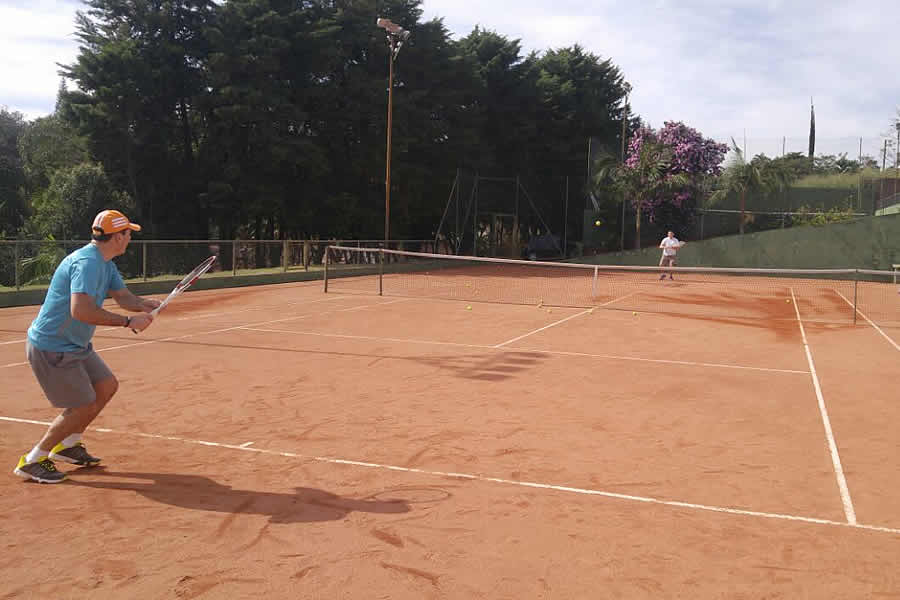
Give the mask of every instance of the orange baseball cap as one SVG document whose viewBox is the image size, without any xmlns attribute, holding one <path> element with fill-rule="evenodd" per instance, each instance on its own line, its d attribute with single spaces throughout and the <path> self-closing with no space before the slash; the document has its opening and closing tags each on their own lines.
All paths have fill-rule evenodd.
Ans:
<svg viewBox="0 0 900 600">
<path fill-rule="evenodd" d="M 95 217 L 92 227 L 93 230 L 100 231 L 105 234 L 110 234 L 119 232 L 128 229 L 135 231 L 141 231 L 141 226 L 130 222 L 128 218 L 122 213 L 116 210 L 104 210 Z"/>
</svg>

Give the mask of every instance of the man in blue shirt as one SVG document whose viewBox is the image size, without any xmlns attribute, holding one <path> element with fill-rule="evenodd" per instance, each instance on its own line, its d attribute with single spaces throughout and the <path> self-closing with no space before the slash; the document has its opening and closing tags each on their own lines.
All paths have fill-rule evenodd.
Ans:
<svg viewBox="0 0 900 600">
<path fill-rule="evenodd" d="M 55 271 L 39 314 L 28 329 L 26 351 L 32 370 L 51 404 L 64 410 L 51 424 L 39 443 L 20 459 L 14 473 L 23 478 L 45 483 L 59 483 L 66 476 L 55 468 L 54 460 L 85 466 L 95 466 L 101 460 L 90 455 L 81 440 L 83 433 L 117 391 L 118 381 L 93 348 L 91 342 L 96 326 L 122 326 L 138 332 L 147 328 L 154 318 L 149 313 L 160 304 L 158 300 L 137 297 L 127 289 L 112 259 L 125 253 L 131 239 L 131 232 L 142 229 L 119 211 L 105 210 L 98 214 L 93 222 L 91 243 L 66 256 Z M 129 317 L 104 310 L 101 305 L 109 294 L 121 308 L 141 314 Z"/>
</svg>

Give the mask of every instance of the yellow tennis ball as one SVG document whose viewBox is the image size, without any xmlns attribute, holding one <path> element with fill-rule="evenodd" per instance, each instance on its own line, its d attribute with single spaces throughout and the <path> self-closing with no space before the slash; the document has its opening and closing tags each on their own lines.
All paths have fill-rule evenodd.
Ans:
<svg viewBox="0 0 900 600">
<path fill-rule="evenodd" d="M 466 310 L 470 310 L 473 308 L 470 305 L 466 307 Z"/>
<path fill-rule="evenodd" d="M 547 313 L 551 313 L 552 311 L 551 309 L 547 309 Z"/>
<path fill-rule="evenodd" d="M 786 299 L 786 303 L 790 303 L 791 301 L 790 299 Z"/>
<path fill-rule="evenodd" d="M 595 222 L 595 226 L 599 226 L 598 227 L 603 223 L 600 220 L 596 220 Z"/>
<path fill-rule="evenodd" d="M 634 312 L 631 314 L 636 315 L 637 315 L 637 312 Z"/>
</svg>

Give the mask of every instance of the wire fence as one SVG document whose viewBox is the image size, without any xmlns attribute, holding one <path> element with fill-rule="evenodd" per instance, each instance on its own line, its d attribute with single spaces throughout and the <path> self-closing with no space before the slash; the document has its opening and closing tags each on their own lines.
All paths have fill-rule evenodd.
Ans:
<svg viewBox="0 0 900 600">
<path fill-rule="evenodd" d="M 444 253 L 450 253 L 449 244 L 432 240 L 351 240 L 329 239 L 293 240 L 136 240 L 131 242 L 125 254 L 114 259 L 122 276 L 127 281 L 144 281 L 178 279 L 210 255 L 219 257 L 208 276 L 231 277 L 303 271 L 322 271 L 327 245 L 361 248 L 377 248 Z M 90 240 L 0 240 L 0 291 L 46 288 L 56 268 L 67 255 L 88 243 Z"/>
</svg>

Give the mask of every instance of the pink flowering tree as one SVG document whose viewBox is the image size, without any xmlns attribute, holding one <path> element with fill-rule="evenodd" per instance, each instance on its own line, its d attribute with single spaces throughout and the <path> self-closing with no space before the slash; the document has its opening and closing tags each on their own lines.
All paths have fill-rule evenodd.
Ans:
<svg viewBox="0 0 900 600">
<path fill-rule="evenodd" d="M 646 215 L 652 223 L 662 215 L 669 215 L 674 211 L 684 215 L 691 212 L 696 206 L 701 193 L 703 182 L 721 173 L 721 166 L 728 149 L 726 145 L 704 137 L 696 130 L 680 122 L 666 122 L 660 131 L 645 127 L 638 130 L 633 136 L 628 145 L 625 162 L 614 177 L 620 189 L 636 211 L 636 247 L 640 249 L 640 234 L 641 216 Z"/>
</svg>

